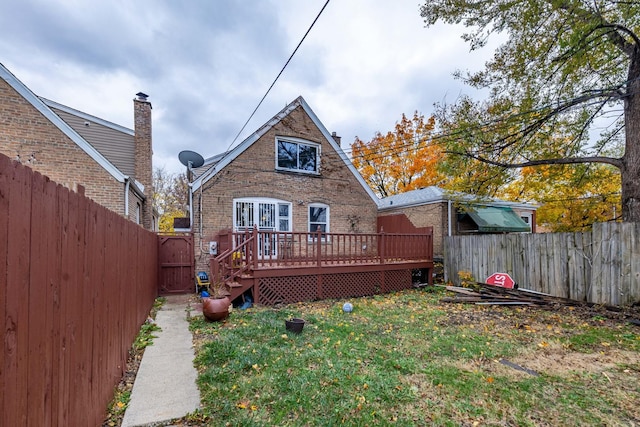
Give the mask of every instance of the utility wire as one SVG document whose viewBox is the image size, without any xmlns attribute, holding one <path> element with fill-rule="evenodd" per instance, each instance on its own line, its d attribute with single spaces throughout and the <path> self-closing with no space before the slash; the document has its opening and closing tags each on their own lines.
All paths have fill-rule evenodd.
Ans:
<svg viewBox="0 0 640 427">
<path fill-rule="evenodd" d="M 240 135 L 244 130 L 259 108 L 289 63 L 319 18 L 328 4 L 330 0 L 327 0 L 314 20 L 284 65 L 262 98 L 249 117 L 240 130 L 231 143 L 228 147 L 226 151 L 229 151 Z"/>
</svg>

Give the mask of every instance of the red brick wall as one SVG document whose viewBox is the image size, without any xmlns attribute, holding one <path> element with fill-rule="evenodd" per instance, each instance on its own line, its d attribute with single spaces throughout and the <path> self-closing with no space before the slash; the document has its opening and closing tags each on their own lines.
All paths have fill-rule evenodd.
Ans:
<svg viewBox="0 0 640 427">
<path fill-rule="evenodd" d="M 0 79 L 0 151 L 13 160 L 19 156 L 22 163 L 63 185 L 73 189 L 80 185 L 85 186 L 85 195 L 107 208 L 120 214 L 124 214 L 124 186 L 115 179 L 4 81 Z"/>
<path fill-rule="evenodd" d="M 330 206 L 330 232 L 341 233 L 359 232 L 364 233 L 374 233 L 376 228 L 377 206 L 365 191 L 303 109 L 298 107 L 216 175 L 203 185 L 202 194 L 199 189 L 194 196 L 194 224 L 197 271 L 202 270 L 208 271 L 208 243 L 219 230 L 232 227 L 233 209 L 233 199 L 246 197 L 279 199 L 292 203 L 292 229 L 297 232 L 307 231 L 309 203 L 323 203 Z M 275 170 L 275 137 L 295 137 L 321 145 L 320 176 L 280 171 Z M 200 233 L 200 197 L 202 197 L 202 240 Z"/>
</svg>

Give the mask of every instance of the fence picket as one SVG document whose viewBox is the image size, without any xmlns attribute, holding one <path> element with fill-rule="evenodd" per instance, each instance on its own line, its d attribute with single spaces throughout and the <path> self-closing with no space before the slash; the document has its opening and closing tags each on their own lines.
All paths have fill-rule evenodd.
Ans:
<svg viewBox="0 0 640 427">
<path fill-rule="evenodd" d="M 5 364 L 5 356 L 6 330 L 5 326 L 7 293 L 7 270 L 0 270 L 0 323 L 0 342 L 3 348 L 0 352 L 0 413 L 4 414 L 5 390 L 8 390 L 6 365 Z M 9 218 L 10 211 L 9 194 L 11 188 L 9 175 L 5 173 L 0 173 L 0 242 L 8 242 Z M 12 169 L 10 160 L 5 156 L 0 156 L 0 171 L 8 171 Z M 8 245 L 4 245 L 0 244 L 0 263 L 8 259 Z M 0 424 L 4 425 L 5 415 L 0 415 Z"/>
<path fill-rule="evenodd" d="M 42 309 L 46 304 L 46 291 L 38 283 L 46 283 L 46 269 L 41 264 L 47 257 L 46 246 L 41 244 L 42 237 L 45 233 L 45 229 L 50 219 L 49 214 L 45 209 L 32 209 L 30 220 L 31 237 L 29 258 L 30 264 L 28 287 L 25 297 L 27 301 L 29 337 L 28 346 L 30 350 L 27 356 L 28 389 L 27 398 L 29 405 L 29 410 L 27 414 L 27 425 L 40 425 L 45 418 L 45 398 L 47 394 L 46 379 L 46 365 L 42 359 L 47 356 L 46 348 L 49 337 L 37 330 L 41 328 L 47 328 L 46 319 L 46 311 Z M 42 206 L 45 202 L 45 177 L 39 174 L 34 174 L 32 182 L 31 205 L 35 207 Z"/>
<path fill-rule="evenodd" d="M 5 330 L 4 350 L 5 356 L 3 370 L 5 374 L 4 388 L 10 392 L 5 394 L 2 415 L 3 419 L 0 425 L 26 425 L 27 421 L 28 395 L 28 385 L 26 379 L 28 375 L 28 353 L 22 350 L 28 348 L 29 318 L 28 305 L 23 302 L 28 297 L 29 287 L 29 261 L 31 201 L 31 193 L 32 177 L 27 168 L 21 165 L 17 165 L 9 171 L 10 177 L 8 229 L 6 266 L 7 274 L 4 326 Z"/>
</svg>

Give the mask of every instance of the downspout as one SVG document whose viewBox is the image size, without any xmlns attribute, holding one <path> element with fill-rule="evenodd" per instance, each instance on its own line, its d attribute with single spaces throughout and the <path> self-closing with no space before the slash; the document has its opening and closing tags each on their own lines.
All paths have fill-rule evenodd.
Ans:
<svg viewBox="0 0 640 427">
<path fill-rule="evenodd" d="M 124 198 L 125 210 L 124 214 L 127 219 L 129 218 L 129 199 L 130 179 L 127 175 L 125 178 L 125 191 Z"/>
<path fill-rule="evenodd" d="M 193 217 L 194 219 L 193 212 L 193 197 L 192 190 L 193 192 L 192 183 L 188 183 L 189 189 L 189 201 L 188 199 L 189 206 L 190 222 L 189 222 L 191 229 L 193 226 Z"/>
<path fill-rule="evenodd" d="M 203 241 L 203 214 L 202 203 L 203 197 L 202 184 L 200 188 L 199 207 L 199 225 L 200 245 L 200 249 L 201 253 L 200 257 L 204 254 L 209 254 L 209 252 L 208 248 L 205 250 L 202 245 Z"/>
<path fill-rule="evenodd" d="M 199 232 L 201 241 L 202 241 L 203 235 L 203 229 L 202 220 L 203 216 L 202 211 L 202 197 L 203 195 L 202 190 L 202 186 L 200 187 L 199 206 Z"/>
</svg>

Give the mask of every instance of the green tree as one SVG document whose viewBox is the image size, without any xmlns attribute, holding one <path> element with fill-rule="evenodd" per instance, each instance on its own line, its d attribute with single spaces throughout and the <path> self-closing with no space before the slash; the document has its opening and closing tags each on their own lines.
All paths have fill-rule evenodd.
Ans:
<svg viewBox="0 0 640 427">
<path fill-rule="evenodd" d="M 183 217 L 187 215 L 188 201 L 188 187 L 186 173 L 174 174 L 169 173 L 163 168 L 155 168 L 153 176 L 154 195 L 153 198 L 154 207 L 158 212 L 160 216 L 159 221 L 159 231 L 164 232 L 173 232 L 173 219 L 177 217 Z"/>
<path fill-rule="evenodd" d="M 527 166 L 596 163 L 612 165 L 620 171 L 622 218 L 626 221 L 640 221 L 640 37 L 640 1 L 615 0 L 429 0 L 421 8 L 421 14 L 428 26 L 440 22 L 465 25 L 470 31 L 463 36 L 473 50 L 483 47 L 492 35 L 499 34 L 507 38 L 481 72 L 472 73 L 456 72 L 457 76 L 474 87 L 491 89 L 489 99 L 479 103 L 463 96 L 455 105 L 439 105 L 435 118 L 442 127 L 445 151 L 462 160 L 450 160 L 447 166 L 452 170 L 456 161 L 465 166 L 474 168 L 479 162 L 496 167 L 498 172 L 484 176 L 489 184 L 502 172 Z M 623 146 L 622 155 L 618 157 L 605 154 L 613 146 Z"/>
<path fill-rule="evenodd" d="M 432 142 L 432 132 L 435 126 L 433 116 L 425 120 L 424 116 L 415 112 L 412 118 L 408 118 L 403 114 L 401 120 L 395 124 L 395 130 L 384 135 L 378 132 L 371 141 L 365 142 L 356 137 L 355 142 L 351 145 L 353 163 L 369 185 L 380 197 L 384 197 L 440 183 L 444 179 L 437 170 L 437 162 L 443 157 L 440 147 Z"/>
</svg>

